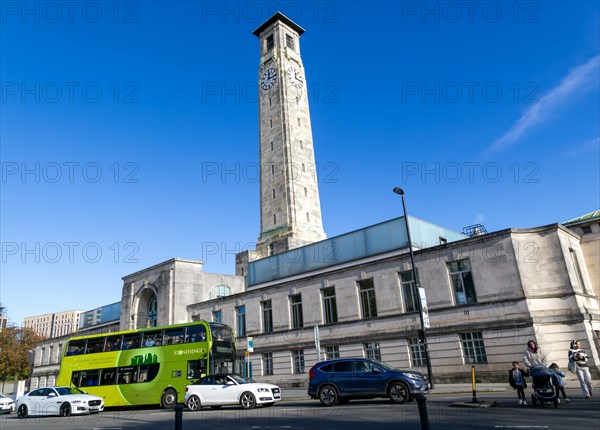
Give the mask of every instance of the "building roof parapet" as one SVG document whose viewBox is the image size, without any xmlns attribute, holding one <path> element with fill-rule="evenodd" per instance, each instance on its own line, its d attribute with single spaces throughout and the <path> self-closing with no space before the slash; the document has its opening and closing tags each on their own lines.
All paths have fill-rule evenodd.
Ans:
<svg viewBox="0 0 600 430">
<path fill-rule="evenodd" d="M 163 266 L 173 265 L 174 264 L 180 262 L 200 265 L 200 271 L 204 263 L 203 261 L 186 259 L 176 257 L 143 269 L 124 276 L 121 279 L 124 281 L 129 278 L 134 277 L 138 277 L 140 274 L 157 269 Z"/>
</svg>

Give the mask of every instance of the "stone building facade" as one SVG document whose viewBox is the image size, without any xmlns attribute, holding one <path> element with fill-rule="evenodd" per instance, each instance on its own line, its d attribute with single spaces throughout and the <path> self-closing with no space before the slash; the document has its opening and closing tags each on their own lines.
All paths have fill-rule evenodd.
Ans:
<svg viewBox="0 0 600 430">
<path fill-rule="evenodd" d="M 589 351 L 592 371 L 598 377 L 598 335 L 600 331 L 598 301 L 585 266 L 576 268 L 571 257 L 572 253 L 584 262 L 579 236 L 560 224 L 528 229 L 509 229 L 417 250 L 415 256 L 420 285 L 426 289 L 431 327 L 426 332 L 435 381 L 468 381 L 472 364 L 482 379 L 504 381 L 508 362 L 520 359 L 528 339 L 537 339 L 552 361 L 565 367 L 569 342 L 573 339 L 580 339 L 584 348 Z M 419 316 L 407 290 L 412 279 L 409 255 L 404 248 L 305 273 L 250 287 L 244 293 L 188 305 L 189 319 L 211 319 L 213 312 L 220 311 L 224 321 L 237 329 L 240 345 L 244 350 L 246 336 L 254 337 L 254 351 L 250 356 L 255 377 L 281 384 L 305 385 L 310 366 L 324 357 L 371 356 L 399 367 L 425 371 L 422 347 L 418 340 Z M 365 308 L 365 287 L 374 299 L 373 309 Z M 315 348 L 314 326 L 319 326 L 321 352 Z M 245 328 L 240 327 L 240 308 L 245 310 Z M 299 308 L 301 313 L 300 325 L 294 315 Z"/>
</svg>

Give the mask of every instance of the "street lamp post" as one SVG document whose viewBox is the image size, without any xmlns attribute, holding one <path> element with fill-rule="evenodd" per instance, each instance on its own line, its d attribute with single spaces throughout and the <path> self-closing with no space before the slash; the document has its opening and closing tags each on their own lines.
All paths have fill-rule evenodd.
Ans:
<svg viewBox="0 0 600 430">
<path fill-rule="evenodd" d="M 393 192 L 401 196 L 405 221 L 409 251 L 411 263 L 413 279 L 417 293 L 418 298 L 420 322 L 421 324 L 421 337 L 423 342 L 428 375 L 430 387 L 432 390 L 434 387 L 434 383 L 432 375 L 432 371 L 430 357 L 425 332 L 425 327 L 424 323 L 422 302 L 418 284 L 413 251 L 407 212 L 404 196 L 404 191 L 398 187 L 394 187 Z"/>
</svg>

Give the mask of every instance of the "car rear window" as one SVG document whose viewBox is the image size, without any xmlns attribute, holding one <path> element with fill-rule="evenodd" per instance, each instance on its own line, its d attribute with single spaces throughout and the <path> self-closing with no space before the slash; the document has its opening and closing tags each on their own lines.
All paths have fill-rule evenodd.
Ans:
<svg viewBox="0 0 600 430">
<path fill-rule="evenodd" d="M 333 363 L 330 363 L 325 365 L 319 368 L 320 371 L 328 373 L 333 371 Z"/>
<path fill-rule="evenodd" d="M 341 361 L 343 362 L 338 362 L 334 363 L 333 370 L 333 372 L 353 372 L 352 362 L 350 361 Z"/>
</svg>

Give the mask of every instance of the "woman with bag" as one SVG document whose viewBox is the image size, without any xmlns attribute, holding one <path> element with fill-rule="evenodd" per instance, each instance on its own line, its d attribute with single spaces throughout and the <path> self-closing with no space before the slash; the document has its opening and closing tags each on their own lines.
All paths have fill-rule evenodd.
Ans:
<svg viewBox="0 0 600 430">
<path fill-rule="evenodd" d="M 592 386 L 591 375 L 587 364 L 588 360 L 587 354 L 581 347 L 579 340 L 573 340 L 570 345 L 569 354 L 569 370 L 577 374 L 583 394 L 587 400 L 592 396 Z"/>
</svg>

